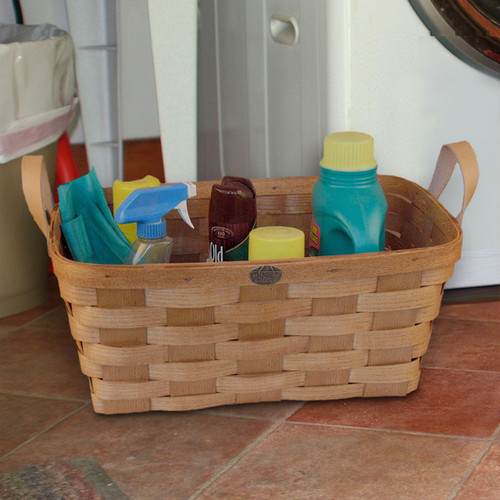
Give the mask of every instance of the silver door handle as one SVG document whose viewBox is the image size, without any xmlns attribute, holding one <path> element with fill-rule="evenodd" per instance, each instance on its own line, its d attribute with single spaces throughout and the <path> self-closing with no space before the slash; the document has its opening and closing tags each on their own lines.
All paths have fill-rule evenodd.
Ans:
<svg viewBox="0 0 500 500">
<path fill-rule="evenodd" d="M 299 34 L 299 29 L 297 21 L 294 17 L 280 14 L 273 14 L 270 19 L 269 26 L 271 37 L 275 42 L 287 45 L 294 45 L 298 42 Z"/>
</svg>

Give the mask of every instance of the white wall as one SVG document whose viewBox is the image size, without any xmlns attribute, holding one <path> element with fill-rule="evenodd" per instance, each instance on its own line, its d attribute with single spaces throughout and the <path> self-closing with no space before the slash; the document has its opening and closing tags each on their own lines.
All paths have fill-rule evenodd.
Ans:
<svg viewBox="0 0 500 500">
<path fill-rule="evenodd" d="M 128 0 L 119 0 L 120 26 L 122 73 L 122 88 L 121 92 L 122 112 L 122 128 L 124 140 L 131 139 L 159 137 L 160 133 L 157 97 L 155 81 L 155 73 L 151 43 L 148 6 L 146 1 Z"/>
<path fill-rule="evenodd" d="M 197 46 L 197 0 L 148 0 L 150 22 L 158 102 L 162 149 L 165 178 L 167 182 L 193 181 L 197 179 L 197 121 L 196 110 Z"/>
</svg>

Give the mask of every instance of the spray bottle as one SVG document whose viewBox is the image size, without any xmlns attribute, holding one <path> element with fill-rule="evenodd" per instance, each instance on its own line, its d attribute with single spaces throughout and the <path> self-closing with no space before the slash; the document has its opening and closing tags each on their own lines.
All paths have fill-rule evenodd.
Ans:
<svg viewBox="0 0 500 500">
<path fill-rule="evenodd" d="M 123 263 L 127 265 L 161 263 L 169 262 L 174 240 L 166 234 L 166 221 L 162 217 L 174 208 L 178 210 L 183 220 L 192 228 L 194 227 L 189 217 L 186 200 L 196 194 L 196 186 L 192 183 L 178 183 L 134 190 L 122 203 L 118 208 L 115 214 L 115 219 L 118 224 L 137 222 L 137 238 Z"/>
</svg>

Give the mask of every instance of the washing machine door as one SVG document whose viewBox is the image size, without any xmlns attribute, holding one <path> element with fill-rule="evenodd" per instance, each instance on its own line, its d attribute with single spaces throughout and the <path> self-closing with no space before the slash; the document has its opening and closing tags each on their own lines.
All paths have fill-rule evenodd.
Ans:
<svg viewBox="0 0 500 500">
<path fill-rule="evenodd" d="M 430 31 L 441 43 L 462 60 L 474 67 L 500 79 L 500 0 L 409 0 L 410 4 Z"/>
</svg>

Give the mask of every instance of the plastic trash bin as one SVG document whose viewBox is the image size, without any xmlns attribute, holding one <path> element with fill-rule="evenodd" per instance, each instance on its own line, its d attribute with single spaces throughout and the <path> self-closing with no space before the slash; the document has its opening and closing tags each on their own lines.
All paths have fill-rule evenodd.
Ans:
<svg viewBox="0 0 500 500">
<path fill-rule="evenodd" d="M 33 26 L 0 24 L 0 137 L 0 317 L 16 314 L 41 304 L 46 300 L 48 292 L 48 257 L 46 243 L 28 210 L 22 190 L 21 171 L 21 157 L 26 154 L 38 154 L 44 156 L 52 187 L 54 182 L 57 152 L 57 141 L 67 128 L 76 112 L 78 103 L 74 65 L 74 49 L 70 34 L 51 25 L 39 25 Z"/>
</svg>

